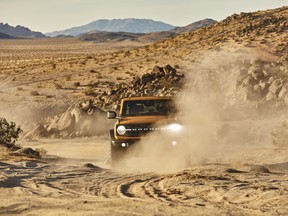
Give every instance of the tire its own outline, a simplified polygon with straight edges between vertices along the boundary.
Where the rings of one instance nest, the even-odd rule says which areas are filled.
[[[110,158],[111,168],[116,168],[121,166],[121,160],[122,162],[124,157],[125,159],[125,153],[127,149],[124,148],[120,146],[118,146],[116,142],[117,142],[114,136],[114,129],[112,129],[109,131],[110,137]]]
[[[118,168],[125,167],[126,163],[125,165],[126,159],[130,156],[132,148],[130,147],[122,147],[119,142],[119,140],[117,144],[117,141],[114,136],[114,129],[112,129],[109,131],[110,137],[110,156],[111,154],[110,160],[111,168]]]
[[[123,166],[122,162],[123,164],[123,160],[125,157],[125,150],[127,149],[124,149],[121,147],[111,145],[111,167],[113,168],[117,168],[121,167],[121,163]]]

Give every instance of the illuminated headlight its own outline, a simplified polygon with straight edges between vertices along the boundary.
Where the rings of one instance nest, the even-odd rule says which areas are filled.
[[[177,141],[172,141],[171,145],[172,143],[172,146],[176,146],[177,145]]]
[[[117,127],[117,133],[121,135],[124,135],[126,133],[126,129],[125,126],[121,125]]]
[[[168,125],[167,129],[168,127],[168,131],[169,130],[173,132],[180,132],[182,130],[182,126],[179,124],[176,123]]]

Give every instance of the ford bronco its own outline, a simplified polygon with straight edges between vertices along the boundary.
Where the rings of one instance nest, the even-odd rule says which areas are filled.
[[[117,119],[113,129],[110,130],[111,148],[111,160],[112,166],[116,165],[125,155],[138,141],[144,138],[147,133],[168,130],[178,131],[181,130],[181,125],[175,123],[174,115],[176,111],[171,97],[150,96],[148,97],[138,97],[124,98],[121,103],[119,115],[117,116],[116,112],[112,111],[108,111],[107,115],[108,119]],[[172,138],[170,143],[173,145],[177,145],[177,141]]]

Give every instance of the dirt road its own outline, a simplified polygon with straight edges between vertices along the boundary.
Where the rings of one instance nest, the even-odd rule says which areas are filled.
[[[255,157],[267,161],[266,167],[253,165],[253,161],[247,162],[244,155],[240,153],[238,159],[243,158],[243,164],[221,163],[198,164],[176,172],[168,173],[144,172],[126,169],[112,170],[104,163],[108,158],[107,140],[103,138],[93,138],[89,139],[61,140],[39,140],[36,146],[47,149],[49,155],[42,160],[38,160],[14,162],[0,162],[0,215],[133,215],[285,215],[288,211],[287,205],[288,201],[288,163],[276,163],[277,159],[282,161],[286,157],[285,151],[277,151],[269,148],[263,149],[255,148]],[[274,154],[274,159],[270,161],[275,163],[269,163],[269,155]],[[33,142],[29,142],[29,146],[33,146]]]

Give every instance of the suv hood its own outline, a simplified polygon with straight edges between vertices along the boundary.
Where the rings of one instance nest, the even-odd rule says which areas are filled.
[[[121,124],[136,124],[149,123],[153,124],[157,122],[164,121],[168,121],[173,120],[167,116],[134,116],[132,117],[126,117],[121,119],[118,123]]]

